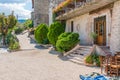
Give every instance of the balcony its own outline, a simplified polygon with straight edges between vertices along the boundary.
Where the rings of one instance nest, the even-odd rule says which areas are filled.
[[[66,20],[80,15],[91,12],[92,11],[107,5],[113,3],[114,1],[118,1],[116,0],[72,0],[71,2],[63,7],[62,6],[60,10],[59,7],[57,12],[57,9],[55,13],[57,14],[56,20]]]

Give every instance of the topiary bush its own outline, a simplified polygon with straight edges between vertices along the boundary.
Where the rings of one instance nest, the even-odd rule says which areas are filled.
[[[64,32],[66,33],[62,33],[58,38],[58,42],[57,40],[56,46],[57,50],[61,52],[66,52],[70,50],[80,41],[79,38],[79,34],[77,33],[67,32],[69,33]]]
[[[56,43],[58,39],[58,36],[65,31],[63,25],[62,24],[58,22],[54,22],[54,23],[50,25],[49,31],[47,35],[50,42],[53,46],[56,46]]]
[[[34,33],[36,41],[41,44],[45,44],[49,42],[45,42],[48,41],[47,36],[48,30],[48,26],[45,24],[41,24],[39,25],[38,26],[35,31]]]

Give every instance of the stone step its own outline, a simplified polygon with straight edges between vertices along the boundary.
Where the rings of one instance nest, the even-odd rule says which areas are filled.
[[[69,54],[65,56],[69,59],[69,61],[79,64],[83,64],[84,62],[84,57],[89,54],[90,54],[91,50],[93,47],[89,46],[77,46],[77,48],[76,48],[70,52],[69,53]]]
[[[106,46],[102,47],[104,46],[100,47],[103,52],[108,55],[111,54],[112,54],[112,53],[109,48],[109,47]]]
[[[84,57],[78,58],[80,57],[73,57],[75,58],[70,58],[69,61],[79,64],[84,64]]]

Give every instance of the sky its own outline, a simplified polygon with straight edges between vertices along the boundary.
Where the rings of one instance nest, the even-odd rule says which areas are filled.
[[[7,15],[11,14],[11,13],[13,10],[16,17],[18,14],[18,19],[27,19],[31,18],[32,5],[32,1],[31,3],[32,0],[0,0],[0,13],[4,13],[3,12]]]

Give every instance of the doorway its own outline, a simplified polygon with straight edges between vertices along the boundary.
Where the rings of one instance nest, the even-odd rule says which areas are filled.
[[[106,16],[102,16],[102,17],[95,18],[94,21],[94,31],[97,35],[97,37],[95,41],[93,42],[96,44],[100,46],[106,46]]]

